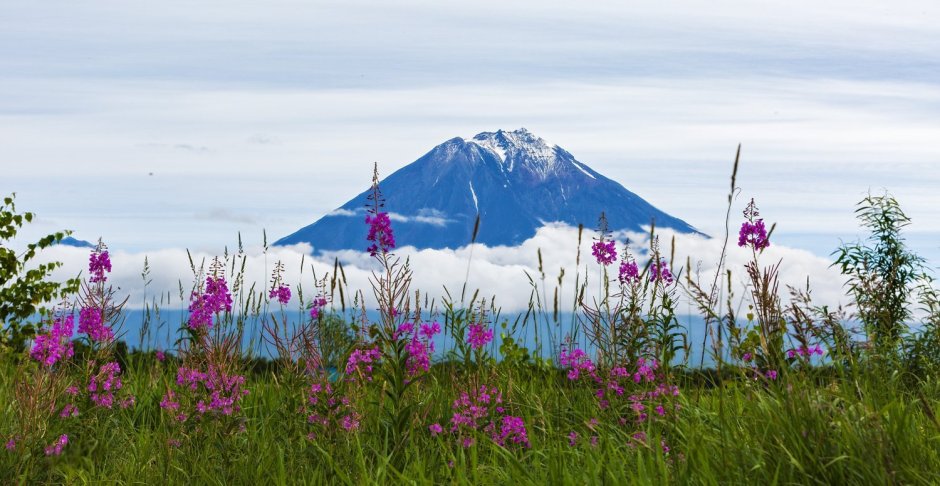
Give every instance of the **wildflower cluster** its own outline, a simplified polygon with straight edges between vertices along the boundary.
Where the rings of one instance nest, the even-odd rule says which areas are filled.
[[[674,283],[674,278],[665,259],[659,259],[659,262],[653,262],[650,266],[650,276],[649,278],[651,282],[662,282],[664,286],[670,286]]]
[[[313,299],[313,302],[311,303],[310,314],[311,319],[315,320],[319,318],[322,314],[324,309],[328,303],[326,298],[322,294]]]
[[[768,235],[763,219],[758,218],[759,212],[753,198],[745,210],[744,214],[746,221],[743,222],[739,232],[738,247],[750,247],[756,251],[760,251],[770,246]]]
[[[67,435],[63,434],[53,443],[46,447],[44,451],[46,456],[57,456],[62,454],[63,449],[67,444],[69,439]]]
[[[605,374],[599,370],[581,349],[574,349],[570,353],[563,350],[560,356],[560,365],[568,371],[567,376],[570,381],[577,382],[581,381],[591,383],[600,409],[609,411],[614,414],[620,426],[632,425],[639,426],[651,419],[664,419],[680,408],[674,399],[680,394],[678,386],[667,383],[663,374],[658,372],[659,366],[655,360],[639,358],[632,372],[622,366],[614,366]],[[569,436],[571,443],[576,440],[577,434],[573,432],[574,436]]]
[[[285,305],[290,301],[291,297],[291,291],[289,286],[282,284],[276,288],[272,288],[269,293],[269,299],[276,299],[281,304]]]
[[[188,323],[190,328],[195,330],[212,328],[213,322],[213,315],[225,311],[229,313],[232,309],[232,297],[230,293],[224,276],[207,276],[204,292],[192,292],[189,309],[190,315]]]
[[[609,265],[615,262],[617,258],[616,243],[615,241],[596,241],[592,246],[592,254],[600,265]]]
[[[599,235],[597,239],[592,245],[592,254],[599,264],[606,266],[616,261],[617,258],[616,245],[613,239],[608,240],[609,235],[608,224],[605,213],[602,212],[599,220],[598,231]]]
[[[213,365],[209,365],[207,371],[184,367],[180,367],[177,372],[176,389],[169,388],[160,401],[160,406],[165,412],[173,415],[177,422],[185,422],[191,418],[230,416],[241,411],[239,403],[249,392],[245,387],[245,376],[226,372]]]
[[[441,332],[441,328],[439,322],[421,323],[416,333],[414,323],[404,323],[399,327],[394,336],[397,339],[406,341],[405,349],[408,354],[406,362],[406,368],[410,376],[414,377],[423,372],[427,372],[430,368],[430,359],[435,349],[433,340],[433,337]]]
[[[311,424],[321,433],[331,434],[332,432],[341,430],[348,433],[357,431],[360,427],[361,415],[354,407],[351,397],[341,394],[326,379],[320,379],[312,384],[308,390],[306,403],[303,409],[307,422]],[[306,437],[311,440],[315,440],[318,436],[317,432],[310,432]]]
[[[791,349],[787,351],[787,356],[792,359],[798,357],[802,357],[809,358],[815,355],[822,356],[824,355],[824,351],[821,346],[817,344],[811,347],[802,346],[798,348]]]
[[[379,362],[381,355],[380,349],[377,346],[365,349],[355,349],[348,358],[345,370],[346,377],[351,380],[357,380],[372,381],[372,374],[374,366]]]
[[[32,358],[48,368],[50,368],[61,360],[68,359],[74,355],[74,350],[71,338],[73,334],[74,322],[74,316],[70,314],[63,316],[57,316],[54,321],[51,329],[46,333],[38,335],[35,339],[33,347],[30,352],[31,359]]]
[[[113,332],[104,322],[103,309],[93,306],[80,308],[78,332],[87,334],[90,340],[97,342],[107,343],[112,341],[114,337]]]
[[[112,270],[112,266],[108,252],[101,243],[100,245],[93,251],[89,257],[89,272],[91,276],[88,282],[95,283],[104,283],[107,279],[105,272],[110,273]]]
[[[111,409],[115,403],[115,398],[114,394],[120,390],[123,386],[120,375],[122,371],[118,362],[109,362],[101,366],[96,374],[92,375],[87,389],[90,395],[91,401],[96,405],[103,408]],[[119,402],[121,408],[128,408],[134,404],[135,399],[132,395]]]
[[[484,326],[482,323],[470,323],[468,330],[468,334],[467,341],[470,345],[472,349],[477,350],[483,347],[492,341],[493,337],[493,330]]]
[[[497,388],[482,385],[477,389],[472,389],[468,392],[462,392],[452,405],[453,414],[450,420],[450,433],[455,436],[463,447],[469,447],[474,444],[476,435],[480,432],[484,433],[500,446],[507,447],[513,445],[522,446],[526,448],[530,447],[526,426],[522,418],[508,414],[503,402],[503,397]],[[429,430],[434,436],[443,432],[443,428],[439,423],[429,425]]]
[[[637,264],[625,249],[625,255],[619,267],[618,278],[619,282],[623,285],[625,285],[638,282],[640,278],[639,269]]]
[[[374,214],[366,214],[366,222],[369,226],[367,240],[373,243],[367,249],[371,256],[375,256],[380,253],[385,254],[391,249],[395,248],[396,244],[390,222],[389,214],[386,212],[377,212]]]

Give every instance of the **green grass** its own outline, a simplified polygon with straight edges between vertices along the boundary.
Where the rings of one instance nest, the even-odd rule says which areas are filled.
[[[400,468],[392,466],[378,417],[365,407],[362,430],[307,440],[305,417],[294,409],[305,390],[270,371],[249,376],[250,393],[244,401],[245,430],[224,435],[209,424],[200,431],[182,436],[158,404],[164,388],[159,383],[175,379],[174,365],[156,363],[132,354],[124,388],[137,397],[137,405],[126,410],[87,410],[79,417],[56,424],[71,437],[62,457],[45,457],[40,450],[0,452],[0,470],[5,483],[30,483],[323,484],[453,483],[459,484],[934,484],[940,482],[940,428],[930,413],[940,408],[940,388],[936,381],[917,381],[905,376],[866,371],[848,375],[829,369],[812,370],[810,375],[793,372],[770,384],[730,375],[715,385],[692,373],[678,374],[681,409],[672,420],[659,421],[647,429],[652,447],[628,446],[636,426],[621,426],[598,407],[590,386],[570,382],[557,370],[501,366],[469,370],[447,365],[436,365],[425,381],[414,386],[408,400],[417,405]],[[532,448],[502,448],[483,435],[468,449],[445,436],[431,437],[426,425],[450,417],[450,404],[466,382],[483,379],[503,390],[513,411],[525,419]],[[6,364],[0,383],[0,403],[4,403],[1,432],[8,438],[14,423],[13,366]],[[598,417],[596,448],[587,441],[590,419]],[[567,436],[573,429],[581,435],[578,446],[570,447]],[[373,385],[363,403],[378,399],[378,385]],[[670,445],[668,455],[656,446],[660,436]],[[179,448],[167,444],[170,439],[181,440]]]

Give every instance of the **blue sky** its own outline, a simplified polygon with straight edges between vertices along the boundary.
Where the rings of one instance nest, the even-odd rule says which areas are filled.
[[[766,219],[778,222],[777,242],[824,256],[843,239],[855,238],[854,204],[868,191],[891,190],[914,220],[909,237],[917,250],[940,262],[940,6],[931,2],[836,1],[804,1],[586,2],[506,1],[296,2],[4,2],[0,24],[0,193],[17,192],[20,207],[40,213],[36,232],[66,227],[88,241],[103,235],[112,247],[139,253],[186,247],[213,253],[234,244],[238,231],[256,245],[264,228],[271,241],[313,221],[366,187],[375,160],[386,175],[451,137],[525,126],[663,209],[712,234],[722,228],[727,181],[736,145],[744,144],[739,207],[755,196]]]

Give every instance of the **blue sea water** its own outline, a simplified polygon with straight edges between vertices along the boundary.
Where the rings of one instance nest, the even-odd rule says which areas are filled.
[[[570,348],[579,347],[589,352],[595,349],[588,341],[573,314],[559,314],[557,322],[549,315],[536,320],[531,317],[526,321],[524,315],[504,314],[494,326],[494,338],[487,349],[495,358],[500,359],[499,348],[504,338],[512,337],[516,343],[529,349],[531,356],[539,355],[544,358],[556,357],[562,343],[571,335]],[[178,340],[185,334],[181,329],[189,315],[184,309],[155,311],[129,310],[124,312],[118,335],[131,349],[148,350],[174,350]],[[689,367],[714,366],[714,359],[711,338],[706,339],[705,321],[699,316],[688,315],[677,318],[689,350],[688,362],[683,351],[676,358],[676,362],[685,362]],[[264,322],[270,322],[271,316],[245,316],[242,322],[244,332],[242,345],[245,352],[254,356],[271,357],[276,351],[261,338]],[[438,359],[455,347],[454,338],[445,331],[434,338],[435,355]],[[287,318],[289,326],[295,326],[308,316],[303,313],[296,311],[283,314],[276,314],[278,319]],[[377,321],[379,316],[375,313],[368,316],[372,321]]]

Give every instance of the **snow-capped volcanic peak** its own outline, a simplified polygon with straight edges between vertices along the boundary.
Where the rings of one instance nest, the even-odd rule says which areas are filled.
[[[511,131],[499,130],[495,132],[481,132],[468,141],[477,145],[493,153],[499,158],[507,172],[512,172],[518,165],[525,168],[543,178],[551,174],[559,162],[557,147],[549,144],[543,139],[536,136],[524,128]]]
[[[659,210],[618,183],[603,176],[560,147],[551,144],[524,129],[511,131],[483,132],[469,139],[456,137],[439,144],[421,157],[383,179],[380,183],[392,221],[397,245],[419,248],[458,248],[474,242],[491,246],[514,246],[530,238],[547,222],[593,227],[602,211],[606,213],[611,231],[641,231],[654,220],[657,228],[667,227],[682,232],[695,232],[694,228],[683,221]],[[361,218],[371,192],[365,184],[364,191],[321,219],[277,241],[275,245],[309,244],[317,251],[364,249],[367,229]]]

